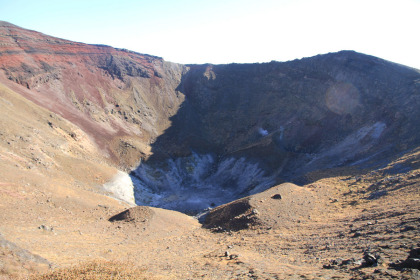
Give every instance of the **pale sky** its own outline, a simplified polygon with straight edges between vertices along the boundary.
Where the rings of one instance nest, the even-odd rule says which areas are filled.
[[[284,61],[342,50],[354,50],[420,69],[420,0],[353,0],[349,1],[331,0],[199,0],[112,0],[70,0],[66,1],[56,0],[0,0],[0,20],[7,21],[22,27],[65,39],[92,44],[104,44],[162,57],[166,60],[185,64],[194,63],[211,63],[215,64],[265,62],[273,60]]]

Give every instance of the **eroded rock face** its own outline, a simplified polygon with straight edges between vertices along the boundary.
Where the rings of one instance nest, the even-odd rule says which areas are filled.
[[[169,126],[168,118],[176,113],[183,100],[183,95],[176,90],[186,67],[178,64],[166,62],[161,58],[102,45],[89,45],[56,38],[33,31],[24,29],[2,21],[0,27],[0,82],[37,104],[63,117],[78,126],[92,138],[93,142],[103,150],[103,156],[121,168],[126,169],[136,166],[140,158],[147,154],[147,144]]]
[[[293,179],[313,170],[360,163],[385,158],[397,150],[401,151],[420,142],[419,123],[420,112],[417,108],[420,103],[420,71],[351,51],[335,53],[282,63],[211,65],[191,65],[190,70],[183,78],[182,87],[187,98],[178,112],[172,119],[172,125],[153,145],[154,157],[181,156],[187,155],[193,150],[203,153],[211,151],[223,157],[245,157],[256,159],[268,170],[277,171],[281,178]]]

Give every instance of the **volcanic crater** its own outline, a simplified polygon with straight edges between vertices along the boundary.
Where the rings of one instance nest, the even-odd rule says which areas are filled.
[[[141,205],[148,205],[172,209],[188,213],[195,212],[263,191],[282,182],[305,184],[312,183],[307,175],[314,171],[349,166],[363,168],[384,165],[397,150],[401,151],[419,142],[418,125],[419,112],[415,107],[418,102],[418,83],[414,82],[418,76],[418,71],[351,51],[336,53],[283,63],[215,65],[191,65],[176,89],[186,96],[178,111],[170,119],[171,125],[151,145],[152,155],[130,174],[135,186],[136,202]],[[379,75],[382,79],[380,84],[377,80]]]
[[[417,277],[415,251],[419,247],[420,151],[420,71],[375,57],[351,51],[343,51],[285,62],[217,65],[184,65],[165,61],[159,57],[106,46],[77,43],[21,28],[6,22],[0,23],[0,277],[38,276],[56,266],[63,267],[93,260],[118,260],[143,267],[144,277],[163,279],[320,279],[331,278],[376,279]]]

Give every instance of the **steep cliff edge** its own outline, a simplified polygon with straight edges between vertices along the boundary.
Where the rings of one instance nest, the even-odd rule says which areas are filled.
[[[168,62],[158,57],[140,54],[107,46],[82,44],[52,37],[33,31],[24,29],[5,22],[0,22],[0,81],[7,86],[35,103],[59,115],[78,126],[91,137],[111,163],[127,170],[137,165],[140,158],[145,156],[148,144],[169,126],[168,118],[176,113],[184,96],[176,90],[186,66]]]
[[[292,178],[294,173],[301,175],[310,170],[353,164],[358,160],[366,159],[375,154],[395,153],[418,145],[420,139],[419,128],[420,74],[418,70],[413,69],[377,58],[350,51],[343,51],[338,53],[334,53],[282,63],[214,65],[190,65],[191,69],[183,78],[182,87],[187,98],[179,112],[172,118],[172,125],[152,147],[158,152],[163,146],[174,155],[188,154],[190,150],[206,153],[213,152],[223,156],[248,156],[262,160],[270,168],[277,171],[280,166],[280,173]]]

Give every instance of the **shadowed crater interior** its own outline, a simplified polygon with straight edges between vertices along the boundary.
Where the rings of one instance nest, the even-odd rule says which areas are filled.
[[[302,184],[311,182],[310,172],[346,166],[361,169],[386,164],[396,152],[406,150],[419,143],[420,95],[420,74],[417,70],[351,51],[335,53],[281,63],[210,65],[189,65],[177,90],[186,97],[177,113],[170,120],[172,125],[152,143],[152,155],[146,159],[130,174],[135,186],[135,197],[137,205],[149,205],[193,214],[267,189],[285,181]]]

